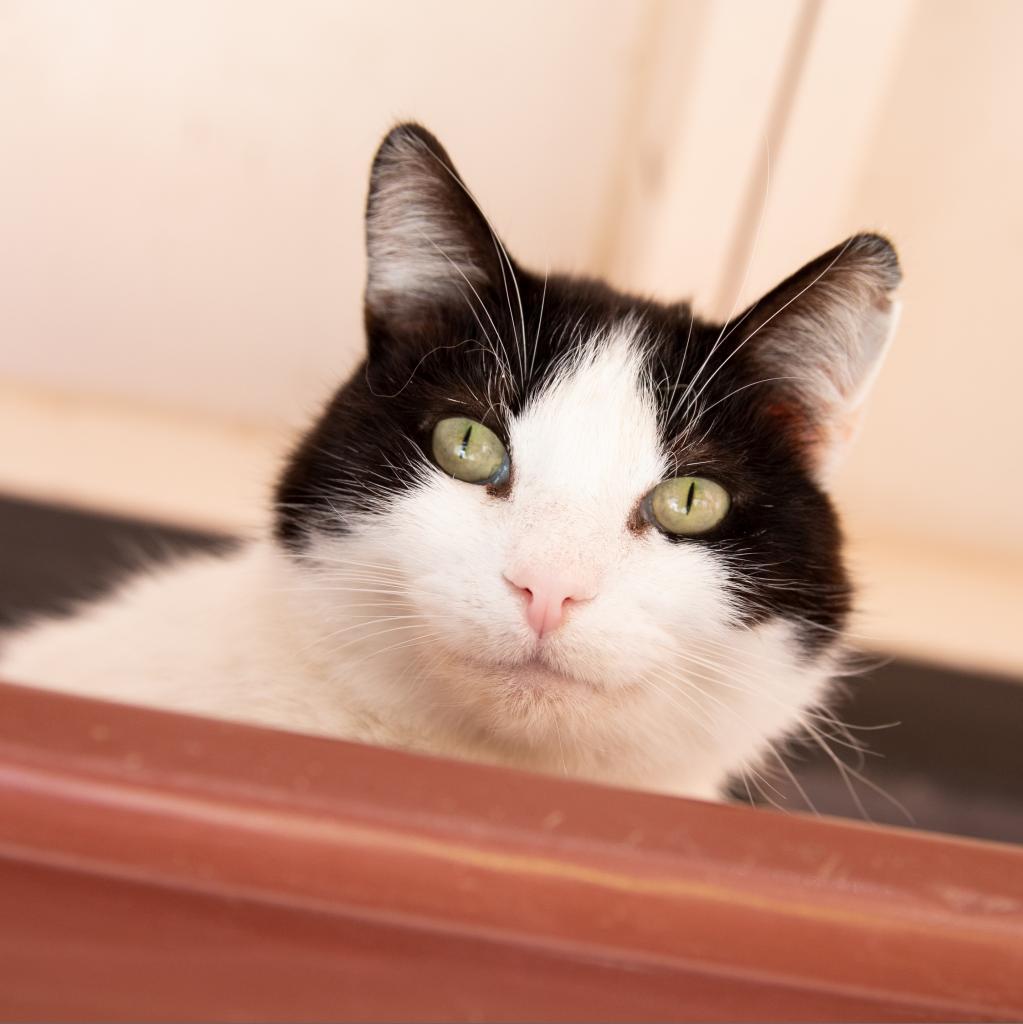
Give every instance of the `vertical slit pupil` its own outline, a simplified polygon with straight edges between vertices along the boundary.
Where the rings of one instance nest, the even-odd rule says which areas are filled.
[[[459,447],[458,454],[460,458],[465,458],[466,451],[471,435],[473,428],[474,427],[470,424],[466,430]]]
[[[687,495],[685,510],[687,515],[690,513],[693,501],[695,489],[695,481],[690,483]]]

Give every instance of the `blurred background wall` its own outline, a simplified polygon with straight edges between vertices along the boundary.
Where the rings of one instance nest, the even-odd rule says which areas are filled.
[[[641,292],[692,299],[708,315],[724,316],[853,230],[880,229],[897,241],[906,271],[904,320],[860,439],[837,487],[865,595],[865,645],[973,666],[1023,672],[1023,646],[1017,637],[1023,584],[1020,378],[1023,359],[1017,303],[1023,155],[1018,99],[1023,91],[1023,6],[1012,0],[560,0],[556,2],[336,2],[0,0],[0,490],[231,531],[258,528],[279,453],[361,352],[362,206],[369,160],[381,135],[396,118],[419,118],[439,135],[514,253],[526,265],[596,273]]]

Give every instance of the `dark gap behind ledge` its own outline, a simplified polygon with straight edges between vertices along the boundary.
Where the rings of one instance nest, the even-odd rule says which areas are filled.
[[[843,683],[848,695],[836,708],[844,722],[870,729],[852,733],[869,746],[861,765],[853,751],[836,744],[833,751],[868,780],[848,779],[870,821],[1013,842],[1023,842],[1023,684],[1011,680],[898,659]],[[97,597],[139,569],[192,552],[225,552],[238,544],[233,538],[0,496],[0,630],[37,616],[72,609],[77,602]],[[862,819],[863,814],[835,763],[811,743],[801,743],[785,758],[794,780],[776,765],[769,767],[764,791],[780,808],[808,811],[801,789],[819,813]],[[735,799],[747,800],[745,787],[739,782],[733,788]],[[893,800],[910,812],[912,822]],[[898,722],[890,728],[871,728]]]

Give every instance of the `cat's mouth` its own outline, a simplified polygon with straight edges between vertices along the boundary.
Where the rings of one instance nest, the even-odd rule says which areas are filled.
[[[478,655],[459,654],[462,658],[510,688],[522,691],[543,692],[598,691],[602,688],[596,681],[582,677],[551,664],[541,653],[537,652],[513,663],[494,661]]]
[[[604,680],[574,671],[573,666],[547,655],[540,649],[515,663],[503,666],[499,670],[504,684],[510,689],[521,693],[582,698],[586,696],[607,692],[607,684]]]
[[[554,668],[539,656],[534,656],[512,668],[509,674],[513,683],[519,686],[544,690],[573,688],[598,689],[592,682]]]

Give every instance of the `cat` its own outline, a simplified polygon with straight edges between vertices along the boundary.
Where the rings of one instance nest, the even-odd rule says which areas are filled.
[[[775,745],[817,721],[844,656],[851,592],[827,481],[850,441],[896,322],[901,268],[888,240],[860,233],[813,261],[742,313],[721,324],[699,320],[685,303],[665,304],[623,294],[596,280],[535,275],[512,260],[435,137],[417,124],[400,124],[385,137],[372,164],[367,210],[366,358],[290,454],[277,485],[273,524],[264,537],[226,555],[199,557],[147,573],[61,621],[38,622],[8,638],[0,663],[2,678],[42,687],[704,799],[721,799],[729,780],[755,770]]]

